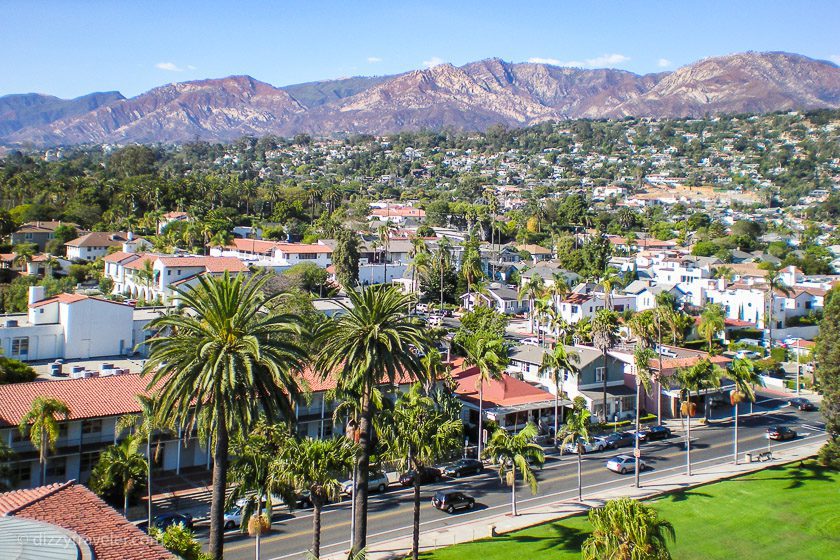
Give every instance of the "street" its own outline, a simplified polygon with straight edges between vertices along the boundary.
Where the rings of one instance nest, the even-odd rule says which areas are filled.
[[[501,483],[495,470],[488,468],[483,474],[422,487],[421,531],[433,530],[498,514],[510,508],[510,489]],[[818,412],[799,412],[786,407],[784,401],[759,396],[762,406],[770,411],[765,414],[741,418],[739,436],[740,461],[744,458],[744,452],[757,449],[765,450],[784,445],[796,445],[806,438],[822,437],[825,429]],[[369,543],[380,542],[411,533],[412,489],[393,486],[383,494],[372,494],[369,509]],[[290,514],[285,511],[275,515],[272,532],[263,538],[260,558],[274,560],[289,558],[303,558],[311,543],[312,511],[306,508]],[[577,495],[576,455],[560,456],[553,451],[548,456],[544,467],[537,475],[540,484],[538,496],[533,496],[520,481],[517,492],[521,508],[573,498]],[[732,421],[720,420],[709,426],[702,427],[694,419],[692,429],[692,464],[708,464],[731,461],[733,449]],[[667,440],[642,445],[642,460],[651,467],[642,474],[642,484],[685,467],[684,435],[678,420],[669,423],[675,434]],[[323,511],[321,544],[322,556],[349,548],[350,522],[350,502],[346,499],[341,503],[328,505]],[[607,459],[620,453],[632,454],[632,447],[583,456],[583,477],[584,494],[595,489],[633,484],[633,474],[621,475],[610,472],[604,466]],[[452,515],[435,510],[429,501],[437,489],[460,489],[477,499],[475,510]],[[254,558],[254,540],[234,530],[227,533],[225,552],[226,558],[237,559]],[[786,442],[768,442],[764,431],[771,424],[784,424],[798,431],[797,439]],[[206,539],[207,527],[198,526],[199,538]]]

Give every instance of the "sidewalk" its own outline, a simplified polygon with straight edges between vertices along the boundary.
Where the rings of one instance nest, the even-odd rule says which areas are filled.
[[[824,442],[821,437],[795,446],[775,449],[773,459],[768,462],[741,463],[737,466],[731,463],[717,464],[705,467],[700,462],[693,470],[693,476],[689,477],[683,471],[647,482],[642,478],[642,488],[634,488],[631,481],[628,485],[596,492],[584,493],[584,501],[568,500],[530,508],[521,508],[518,517],[503,514],[450,526],[444,529],[420,533],[420,548],[422,552],[519,530],[536,525],[584,513],[593,507],[599,507],[608,500],[623,497],[647,499],[730,478],[814,456]],[[368,545],[368,560],[382,560],[404,557],[411,548],[410,528],[407,534],[400,538]],[[329,555],[328,560],[346,560],[345,552]]]

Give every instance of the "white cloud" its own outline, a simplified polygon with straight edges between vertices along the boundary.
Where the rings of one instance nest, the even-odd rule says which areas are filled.
[[[828,57],[830,61],[834,62],[836,64],[840,65],[840,54],[833,54]]]
[[[530,63],[541,64],[545,64],[559,66],[563,65],[563,62],[557,59],[551,58],[535,57],[531,57],[526,61]]]
[[[610,67],[619,65],[631,59],[625,55],[617,53],[611,53],[588,59],[578,60],[562,61],[558,59],[551,58],[533,57],[528,59],[528,62],[554,65],[559,66],[590,68]]]
[[[367,62],[371,64],[382,62],[382,58],[373,56],[367,58]]]
[[[184,68],[178,66],[172,62],[160,62],[155,65],[156,68],[167,71],[176,72],[180,72],[184,71]]]
[[[672,66],[672,62],[668,59],[664,58],[660,58],[657,62],[657,66],[661,68],[667,68]]]
[[[439,57],[435,56],[430,59],[422,61],[423,68],[431,68],[445,63],[445,61]]]

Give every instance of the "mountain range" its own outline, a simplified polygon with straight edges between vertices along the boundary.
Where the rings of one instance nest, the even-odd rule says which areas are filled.
[[[302,133],[324,136],[359,133],[380,134],[405,130],[430,129],[483,130],[493,125],[525,126],[546,121],[577,118],[692,117],[723,113],[753,113],[840,107],[840,67],[832,63],[783,52],[749,52],[704,59],[670,72],[640,75],[618,69],[582,69],[534,63],[510,63],[494,58],[457,66],[445,64],[392,76],[358,77],[276,87],[245,75],[169,84],[127,99],[118,92],[93,93],[70,101],[39,94],[23,94],[0,97],[0,144],[48,146],[90,143],[176,143],[196,140],[229,141],[245,135],[290,135]]]

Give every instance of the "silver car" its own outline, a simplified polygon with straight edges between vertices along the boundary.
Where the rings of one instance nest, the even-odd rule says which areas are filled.
[[[387,477],[384,473],[371,473],[368,482],[368,490],[371,491],[384,492],[388,487],[390,483]],[[353,479],[342,482],[342,493],[348,495],[352,495],[354,486]]]
[[[606,467],[610,470],[617,473],[624,474],[635,471],[635,463],[636,459],[630,455],[619,455],[607,460]],[[645,470],[648,466],[639,458],[639,466],[640,470]]]

